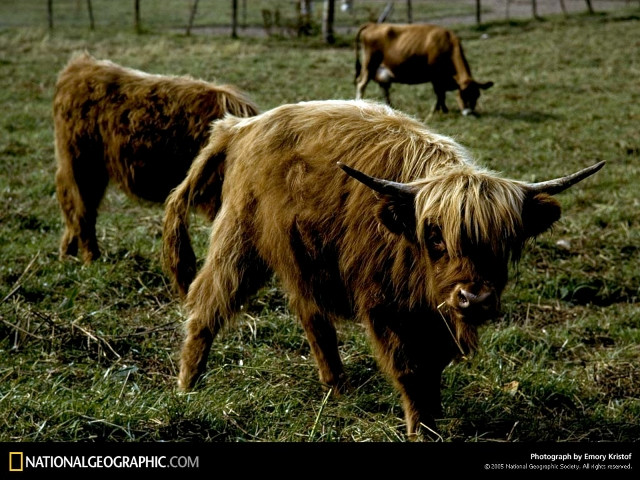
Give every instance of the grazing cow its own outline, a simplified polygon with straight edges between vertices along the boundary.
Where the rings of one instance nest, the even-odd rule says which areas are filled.
[[[333,322],[341,318],[354,318],[364,323],[380,366],[401,393],[409,436],[417,433],[422,423],[433,430],[440,407],[440,381],[443,368],[458,356],[474,351],[478,339],[477,326],[499,314],[500,296],[507,281],[509,260],[516,262],[526,241],[547,230],[560,216],[560,205],[552,196],[597,171],[602,163],[558,180],[532,184],[505,179],[473,163],[468,153],[451,139],[431,132],[418,122],[385,106],[362,101],[326,101],[285,105],[249,119],[228,117],[215,123],[210,143],[201,151],[184,180],[167,199],[163,233],[165,262],[186,295],[187,322],[179,376],[179,387],[190,390],[203,371],[214,336],[240,311],[241,307],[274,271],[288,296],[291,309],[299,317],[319,369],[320,380],[339,391],[346,384]],[[191,196],[200,191],[210,192],[212,208],[219,210],[213,222],[209,250],[202,268],[193,280],[193,255],[180,258],[188,244],[187,213]]]
[[[242,117],[255,115],[259,111],[246,95],[233,86],[219,86],[187,77],[153,75],[119,66],[109,61],[100,61],[85,53],[73,57],[59,75],[53,103],[57,165],[56,184],[58,198],[66,226],[61,240],[60,256],[76,255],[79,247],[86,263],[100,256],[95,230],[97,211],[110,179],[131,196],[154,202],[164,202],[170,191],[183,180],[190,165],[209,135],[211,121],[228,113]]]
[[[419,24],[382,24],[370,23],[362,26],[356,36],[356,99],[362,99],[369,80],[374,80],[382,87],[387,104],[391,105],[389,93],[391,83],[416,84],[431,82],[437,98],[433,112],[440,110],[444,113],[448,112],[445,101],[446,91],[457,90],[457,100],[462,115],[473,114],[481,89],[489,89],[494,82],[479,83],[472,78],[470,68],[463,51],[460,39],[450,30],[435,25]]]

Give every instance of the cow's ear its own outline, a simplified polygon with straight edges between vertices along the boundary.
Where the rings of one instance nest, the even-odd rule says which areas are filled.
[[[378,201],[376,216],[380,223],[393,233],[403,235],[414,242],[416,237],[415,226],[415,209],[414,205],[416,192],[416,187],[407,184],[391,181],[370,176],[338,161],[338,166],[350,176],[372,189],[376,194]]]
[[[494,85],[494,82],[490,81],[488,82],[482,83],[478,83],[478,87],[483,90],[484,90],[488,89]]]
[[[559,203],[552,197],[546,194],[536,194],[526,198],[523,207],[522,217],[525,236],[528,238],[534,237],[548,230],[561,216],[561,208]]]
[[[416,229],[415,210],[413,197],[403,196],[394,196],[384,195],[380,197],[376,215],[379,222],[392,233],[404,236],[412,242],[416,242]]]

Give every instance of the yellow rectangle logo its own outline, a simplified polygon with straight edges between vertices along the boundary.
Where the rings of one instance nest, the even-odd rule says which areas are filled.
[[[23,461],[23,452],[9,452],[9,471],[14,472],[22,472],[24,464]]]

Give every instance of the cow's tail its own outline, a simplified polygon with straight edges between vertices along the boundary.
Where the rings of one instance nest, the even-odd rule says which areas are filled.
[[[172,192],[166,200],[163,227],[163,245],[162,258],[165,269],[171,277],[174,284],[181,296],[185,297],[189,287],[196,274],[196,258],[191,242],[189,231],[189,216],[191,208],[195,207],[213,221],[220,206],[221,193],[224,176],[226,142],[228,137],[215,125],[224,121],[215,122],[211,132],[210,141],[201,151],[194,161],[185,179]]]
[[[362,68],[360,56],[360,40],[361,32],[369,25],[367,24],[361,26],[356,35],[355,40],[355,58],[356,56],[355,65],[355,75],[354,84],[357,84],[358,79]]]
[[[248,117],[257,115],[260,113],[258,107],[247,94],[236,87],[232,85],[224,85],[218,87],[219,95],[218,103],[223,106],[223,111],[237,117]]]

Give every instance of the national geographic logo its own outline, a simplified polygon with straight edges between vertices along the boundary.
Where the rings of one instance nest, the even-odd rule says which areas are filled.
[[[21,452],[9,452],[9,472],[55,469],[184,469],[200,469],[199,456],[139,455],[130,454],[124,455],[117,455],[55,454],[51,455],[43,454],[32,454]]]
[[[23,452],[9,452],[9,472],[22,472],[24,468],[24,457]]]

